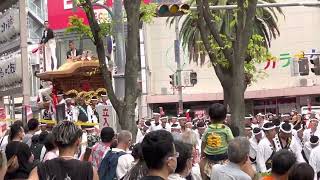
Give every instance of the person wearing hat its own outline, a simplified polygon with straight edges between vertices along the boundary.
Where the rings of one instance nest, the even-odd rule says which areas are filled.
[[[293,126],[291,123],[287,122],[283,122],[280,126],[280,131],[276,136],[274,139],[274,142],[276,146],[277,151],[281,150],[282,149],[286,149],[292,151],[296,156],[298,162],[305,162],[301,153],[301,148],[300,150],[299,142],[296,141],[296,138],[293,138],[292,135]]]
[[[318,146],[319,142],[319,137],[317,136],[313,136],[315,135],[311,136],[309,141],[306,143],[305,144],[303,149],[305,156],[307,160],[306,162],[309,162],[310,158],[310,154],[312,150]]]
[[[139,129],[141,133],[137,134],[136,141],[136,143],[141,143],[143,140],[145,135],[150,132],[151,131],[149,131],[152,124],[150,120],[146,120],[144,123],[143,128],[141,129]]]
[[[69,121],[75,121],[75,119],[73,115],[75,107],[76,106],[72,105],[72,100],[74,100],[70,97],[68,97],[65,99],[66,105],[66,119]]]
[[[295,125],[301,122],[302,119],[301,114],[300,116],[296,110],[292,110],[291,115],[292,117],[290,122],[294,125]]]
[[[95,123],[99,123],[99,116],[97,112],[96,107],[98,103],[98,98],[95,96],[94,95],[91,99],[90,104],[87,108],[89,122]]]
[[[314,135],[320,137],[320,131],[318,130],[318,126],[319,120],[316,118],[311,118],[309,124],[309,128],[304,131],[303,137],[304,143],[308,142],[309,141],[311,136]]]
[[[160,119],[161,123],[161,126],[163,130],[167,130],[167,131],[171,132],[171,128],[168,122],[168,118],[166,115],[165,117],[161,117]]]
[[[59,90],[61,91],[58,91],[57,96],[58,104],[66,104],[66,102],[64,98],[64,94],[63,91]]]
[[[249,157],[252,163],[255,164],[256,164],[256,159],[257,155],[258,145],[262,138],[262,130],[260,128],[256,127],[252,130],[253,135],[249,140],[250,144],[250,148]]]
[[[153,113],[153,117],[154,121],[152,122],[150,127],[150,131],[154,131],[163,129],[162,125],[161,127],[160,116],[161,116],[160,113]]]
[[[276,126],[276,130],[277,134],[280,132],[280,128],[281,122],[280,118],[279,118],[276,116],[271,119],[272,123]]]
[[[272,159],[276,151],[276,148],[273,140],[275,137],[276,133],[275,129],[276,127],[272,122],[268,122],[264,124],[262,128],[265,134],[265,137],[259,142],[258,147],[256,159],[257,163],[257,170],[262,173],[269,172],[271,171]]]
[[[258,113],[256,116],[257,124],[259,124],[259,127],[262,127],[264,123],[265,119],[265,115],[261,114],[263,113]]]
[[[108,96],[106,92],[103,92],[101,95],[101,99],[99,103],[97,104],[100,105],[111,105],[111,103],[109,99],[108,100]]]
[[[197,136],[198,142],[198,149],[202,149],[201,148],[202,141],[201,140],[202,136],[204,133],[207,127],[205,122],[202,120],[201,120],[197,122],[195,126],[196,126],[195,132]]]
[[[171,116],[170,123],[169,122],[170,126],[177,123],[177,117],[173,116],[172,118]]]
[[[244,136],[248,138],[249,140],[252,136],[252,132],[253,128],[249,125],[246,125],[245,128],[244,134],[245,132]]]
[[[186,129],[186,124],[187,118],[182,115],[178,117],[178,121],[181,128],[181,130],[183,133]]]
[[[293,137],[291,138],[295,138],[296,141],[298,146],[299,146],[300,151],[305,161],[307,162],[307,158],[306,157],[303,148],[304,150],[304,146],[303,135],[305,129],[305,125],[301,123],[295,125],[292,131]]]
[[[186,127],[187,129],[191,129],[192,131],[193,125],[193,124],[191,120],[187,119],[186,123]]]
[[[77,108],[76,106],[74,114],[75,118],[76,121],[87,122],[89,121],[88,110],[87,112],[88,107],[86,103],[85,104],[85,99],[83,97],[79,97],[77,100]]]

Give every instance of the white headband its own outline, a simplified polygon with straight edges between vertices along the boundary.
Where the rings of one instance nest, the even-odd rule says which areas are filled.
[[[303,126],[300,127],[300,128],[296,130],[298,132],[302,130],[303,130]]]
[[[291,127],[291,129],[288,131],[284,130],[282,127],[283,123],[284,124],[283,122],[280,126],[280,130],[285,133],[292,133],[292,127],[293,128],[292,125],[293,124],[289,124]]]
[[[263,127],[261,128],[266,131],[271,130],[276,128],[276,126],[274,125],[272,126],[267,128]]]
[[[261,129],[258,133],[252,133],[255,135],[261,134],[262,133]]]

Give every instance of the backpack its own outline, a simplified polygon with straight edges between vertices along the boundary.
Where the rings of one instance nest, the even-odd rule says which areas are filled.
[[[126,153],[122,151],[118,152],[115,152],[111,150],[109,150],[102,160],[100,166],[98,170],[99,179],[102,180],[115,180],[117,179],[116,172],[119,157],[126,154]]]
[[[40,160],[40,158],[43,146],[45,145],[39,143],[35,143],[37,144],[32,143],[30,149],[33,155],[34,155],[34,159],[36,160]]]

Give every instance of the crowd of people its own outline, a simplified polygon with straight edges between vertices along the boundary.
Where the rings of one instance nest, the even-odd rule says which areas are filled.
[[[270,114],[265,115],[259,114],[254,117],[249,117],[242,121],[245,125],[244,136],[239,136],[237,130],[230,125],[230,118],[224,105],[216,103],[209,107],[207,116],[195,117],[192,121],[189,116],[181,115],[169,118],[159,113],[154,113],[151,119],[141,119],[137,122],[138,132],[136,136],[127,130],[123,130],[118,132],[110,127],[104,127],[98,132],[82,126],[78,126],[73,122],[69,120],[60,121],[57,125],[50,127],[41,123],[36,119],[32,119],[27,122],[27,127],[24,127],[21,121],[15,121],[0,139],[1,150],[0,159],[0,179],[63,180],[81,179],[86,180],[140,180],[203,180],[207,179],[216,180],[242,180],[259,179],[292,180],[311,180],[319,178],[320,166],[320,154],[318,120],[316,115],[301,116],[294,110],[291,115],[278,116]]]

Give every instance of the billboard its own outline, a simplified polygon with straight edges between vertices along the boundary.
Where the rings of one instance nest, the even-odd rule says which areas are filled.
[[[88,20],[87,20],[85,12],[80,8],[75,12],[71,11],[73,6],[72,0],[48,0],[48,19],[51,29],[55,30],[64,29],[68,27],[68,20],[69,16],[77,15],[78,17],[83,18],[85,23],[88,24]],[[96,18],[103,17],[107,16],[107,11],[97,7],[96,9],[95,7],[95,12]],[[112,9],[112,0],[106,0],[105,5],[106,5]],[[148,3],[152,0],[144,0],[145,3]]]

